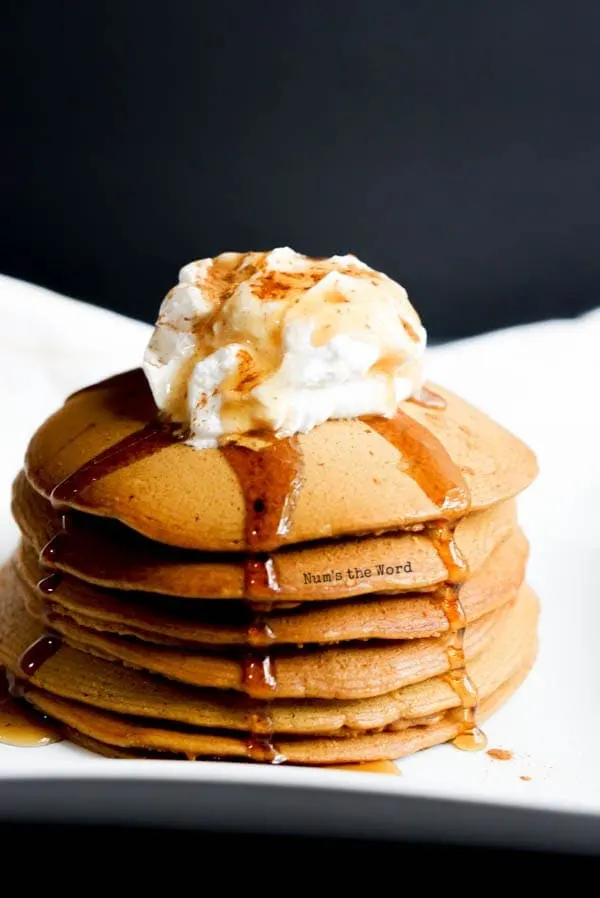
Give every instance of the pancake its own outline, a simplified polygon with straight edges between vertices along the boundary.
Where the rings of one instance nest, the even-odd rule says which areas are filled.
[[[410,595],[324,603],[306,603],[290,611],[275,611],[257,616],[245,603],[191,602],[152,595],[103,590],[68,575],[48,579],[52,592],[43,596],[35,586],[47,576],[31,546],[23,545],[16,558],[17,574],[26,588],[23,594],[28,612],[53,626],[57,617],[65,617],[82,627],[164,644],[251,645],[330,643],[362,639],[408,639],[440,636],[449,630],[449,621],[436,595]],[[461,602],[469,624],[514,598],[523,581],[528,548],[526,538],[516,529],[492,554],[461,588]]]
[[[62,645],[54,656],[29,677],[30,684],[48,693],[124,715],[151,718],[214,729],[243,730],[266,728],[276,733],[329,734],[378,729],[400,720],[409,721],[442,713],[460,705],[458,695],[444,676],[435,677],[374,698],[351,701],[294,700],[256,701],[234,692],[195,688],[123,666]],[[523,588],[519,599],[495,629],[495,637],[486,651],[479,651],[469,663],[469,673],[482,699],[490,695],[518,671],[535,652],[538,605],[530,590]],[[21,653],[42,635],[43,627],[27,615],[19,597],[13,589],[9,568],[0,573],[0,661],[18,677],[23,676],[18,664]]]
[[[137,756],[153,752],[192,759],[204,757],[265,761],[275,763],[326,765],[400,758],[436,744],[451,740],[461,732],[462,723],[451,712],[438,721],[385,732],[354,736],[350,738],[284,738],[275,740],[255,737],[243,739],[236,735],[211,732],[180,730],[150,725],[141,720],[123,718],[31,688],[27,690],[26,697],[39,710],[69,726],[69,738],[103,753],[123,756],[122,750]],[[521,684],[529,671],[533,658],[529,658],[516,673],[480,705],[480,719],[484,719],[506,701]]]
[[[294,507],[287,508],[286,525],[262,535],[261,549],[269,551],[281,545],[349,535],[404,529],[451,513],[453,517],[487,508],[516,495],[532,481],[537,470],[534,456],[524,444],[475,408],[442,388],[434,388],[448,403],[444,410],[431,411],[409,401],[401,405],[402,452],[364,419],[329,421],[292,440],[277,441],[277,454],[293,459],[293,468],[286,473],[290,487],[284,495],[282,510],[293,493]],[[230,455],[219,449],[197,451],[182,442],[162,440],[161,449],[124,465],[70,495],[67,504],[93,514],[114,518],[154,540],[171,545],[205,551],[241,551],[250,548],[246,516],[247,502]],[[48,497],[59,483],[104,451],[149,426],[156,418],[156,410],[144,374],[136,371],[75,395],[35,433],[26,455],[26,473],[34,488]],[[242,447],[252,464],[261,462],[255,445]],[[269,477],[274,484],[282,468],[280,463],[270,466]],[[139,453],[148,452],[152,441],[147,440]]]
[[[203,554],[179,550],[145,539],[122,525],[85,515],[71,515],[68,534],[53,543],[53,552],[44,558],[44,567],[61,570],[95,584],[123,590],[140,590],[187,598],[239,599],[246,595],[245,558],[239,555]],[[334,600],[364,594],[422,590],[443,583],[450,574],[430,535],[424,532],[405,532],[347,540],[330,541],[277,552],[269,559],[271,581],[276,586],[254,594],[273,602]],[[455,543],[472,571],[477,571],[495,548],[516,526],[515,502],[509,501],[485,511],[470,514],[456,524]],[[16,479],[13,490],[13,514],[23,534],[38,553],[61,529],[61,517],[43,497],[35,492],[21,473]]]

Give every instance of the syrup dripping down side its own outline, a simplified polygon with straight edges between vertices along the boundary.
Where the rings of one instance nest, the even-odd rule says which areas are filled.
[[[266,651],[255,651],[247,653],[242,660],[242,688],[247,695],[262,702],[262,704],[253,706],[247,717],[249,736],[245,744],[247,757],[251,760],[275,765],[282,763],[286,760],[273,743],[273,722],[269,710],[269,702],[276,690],[277,683],[274,668],[270,654]],[[257,614],[248,627],[247,636],[250,645],[268,645],[272,640],[272,630]]]
[[[60,584],[63,576],[58,572],[52,572],[38,581],[37,586],[38,591],[46,595],[51,595],[56,591]]]
[[[153,421],[114,444],[85,463],[62,480],[51,490],[50,499],[55,508],[70,503],[76,499],[81,492],[94,483],[125,467],[129,466],[172,445],[176,440],[175,432],[173,427],[159,421]]]
[[[252,698],[262,700],[264,704],[253,706],[247,717],[249,736],[245,743],[245,749],[249,760],[276,765],[283,763],[288,759],[279,750],[273,740],[273,722],[269,708],[269,701],[276,689],[276,678],[270,655],[264,652],[249,654],[242,661],[242,684],[245,692]]]
[[[486,742],[485,737],[476,724],[477,692],[466,671],[464,652],[465,616],[459,596],[461,586],[469,575],[468,564],[457,547],[454,536],[456,522],[470,510],[470,493],[462,473],[437,438],[417,421],[399,409],[394,418],[390,419],[369,416],[362,419],[401,452],[409,475],[439,509],[440,520],[426,529],[429,536],[447,570],[447,581],[440,594],[440,601],[449,625],[448,652],[449,671],[448,680],[460,701],[459,732],[453,742],[460,749],[473,750],[484,748]],[[425,388],[414,400],[419,404],[442,410],[446,403],[436,405],[435,395]]]
[[[273,722],[268,709],[268,701],[276,690],[277,683],[272,658],[267,651],[254,651],[247,654],[242,661],[242,683],[245,693],[254,698],[267,700],[266,705],[248,714],[248,724],[249,736],[245,745],[247,755],[250,760],[276,765],[284,762],[286,758],[279,752],[273,741]],[[246,596],[266,595],[265,589],[268,585],[267,565],[271,565],[270,559],[263,560],[250,556],[246,561]],[[254,614],[247,628],[246,635],[248,644],[255,649],[268,646],[275,640],[275,634],[266,620],[259,614]],[[252,577],[256,576],[257,570],[260,574],[260,591],[255,588],[255,581],[249,578],[249,571]]]
[[[250,735],[246,743],[246,753],[250,760],[273,764],[283,763],[286,759],[273,743],[273,722],[269,710],[269,700],[275,692],[277,684],[273,661],[269,653],[263,650],[251,652],[245,656],[242,662],[242,684],[246,693],[252,697],[267,700],[260,706],[255,706],[247,716],[247,724]],[[264,648],[272,644],[276,639],[276,635],[267,620],[256,612],[246,630],[247,643],[254,649]]]
[[[256,651],[247,654],[242,660],[242,668],[241,683],[243,691],[252,698],[270,700],[274,695],[277,688],[277,683],[273,661],[269,653]]]
[[[245,558],[244,577],[244,595],[247,600],[266,601],[279,593],[274,557],[264,554],[279,547],[289,531],[291,519],[303,481],[302,453],[296,438],[281,440],[272,439],[265,448],[254,450],[245,446],[230,444],[222,447],[221,451],[236,475],[244,497],[245,513],[245,544],[250,554]],[[242,662],[242,689],[252,698],[269,701],[276,692],[277,684],[274,664],[270,654],[264,651],[248,653]],[[271,719],[267,709],[248,714],[249,737],[246,743],[246,752],[249,759],[265,763],[278,764],[285,762],[286,758],[273,743]],[[270,645],[276,637],[268,622],[256,614],[247,630],[247,642],[254,647],[264,647]]]
[[[397,766],[395,762],[387,760],[379,761],[356,763],[330,765],[325,769],[333,769],[351,772],[372,773],[397,776],[401,775],[401,771]]]
[[[57,653],[61,646],[62,642],[58,635],[51,633],[45,633],[32,643],[21,655],[19,659],[19,666],[23,674],[28,677],[34,676],[45,663]]]
[[[66,512],[61,512],[59,518],[59,528],[42,548],[39,554],[39,562],[42,567],[48,567],[53,565],[57,561],[60,556],[60,549],[65,543],[72,525],[71,515]],[[55,579],[49,583],[45,582],[50,578],[43,578],[38,585],[42,591],[46,591],[49,585],[56,589],[60,582],[60,575],[57,573]]]
[[[258,762],[274,765],[278,765],[287,762],[287,757],[279,751],[273,742],[272,738],[268,735],[252,734],[245,744],[247,757],[251,760]]]
[[[244,595],[247,600],[268,600],[280,592],[274,558],[270,556],[256,555],[249,555],[244,558]]]
[[[429,527],[430,538],[447,570],[448,576],[446,583],[438,593],[441,606],[449,625],[449,634],[446,648],[449,665],[448,682],[458,697],[461,705],[458,715],[459,732],[453,741],[454,746],[463,750],[472,751],[484,749],[488,741],[476,722],[478,699],[477,689],[467,673],[464,649],[464,642],[467,620],[463,606],[460,600],[460,588],[469,575],[468,565],[457,546],[454,533],[455,524],[443,521]]]
[[[21,655],[19,659],[19,668],[26,677],[34,676],[41,667],[57,653],[62,643],[60,636],[51,632],[43,634],[28,647]],[[60,517],[60,528],[46,544],[39,553],[39,561],[41,566],[46,567],[56,562],[59,557],[61,544],[67,539],[71,524],[71,516],[66,512],[61,512]],[[37,588],[43,595],[50,595],[56,591],[62,580],[62,574],[58,572],[51,572],[38,581]]]
[[[247,629],[246,634],[246,638],[249,645],[256,648],[268,646],[274,643],[277,637],[272,627],[267,620],[259,615],[255,615]]]
[[[0,668],[0,743],[13,746],[24,747],[35,747],[47,745],[61,741],[61,737],[45,716],[36,712],[19,699],[19,690],[13,676],[3,668]]]
[[[302,454],[296,437],[282,440],[272,439],[265,448],[257,450],[231,443],[220,450],[236,475],[244,497],[245,513],[245,544],[250,553],[246,558],[244,571],[245,595],[247,599],[266,600],[280,592],[274,559],[265,553],[280,546],[289,530],[291,518],[303,481]]]
[[[256,554],[278,548],[289,531],[291,519],[303,481],[302,453],[296,438],[272,439],[266,447],[258,450],[235,444],[227,444],[221,450],[236,475],[244,496],[245,510],[245,536],[247,549]]]
[[[468,563],[456,545],[455,536],[455,524],[444,520],[430,524],[427,528],[426,532],[430,539],[447,571],[447,582],[455,585],[464,583],[468,579],[469,573]]]
[[[63,507],[76,499],[80,493],[92,484],[118,470],[128,466],[173,444],[176,439],[173,428],[159,421],[153,421],[108,448],[85,463],[57,484],[50,493],[50,501],[55,508],[60,510],[60,528],[40,551],[39,562],[42,567],[54,566],[59,559],[73,525],[73,518]],[[60,637],[50,633],[42,636],[24,652],[19,661],[21,669],[26,676],[33,676],[40,667],[60,649]],[[61,583],[61,573],[55,572],[41,579],[37,585],[40,592],[51,595]]]
[[[459,468],[455,465],[444,447],[434,435],[416,420],[399,409],[393,418],[367,416],[360,418],[401,452],[408,476],[415,481],[439,511],[440,519],[451,520],[460,517],[468,512],[470,505],[470,496],[468,487]]]
[[[53,566],[60,557],[73,525],[72,517],[64,507],[78,498],[81,492],[94,483],[125,467],[129,466],[172,445],[178,438],[171,425],[155,420],[124,438],[89,460],[54,486],[50,494],[50,500],[53,506],[60,511],[60,528],[41,550],[39,558],[40,564],[44,567]],[[42,579],[38,585],[40,591],[48,593],[55,590],[59,583],[59,574]]]

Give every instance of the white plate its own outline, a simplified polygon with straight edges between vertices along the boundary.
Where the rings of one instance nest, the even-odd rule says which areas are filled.
[[[490,745],[512,752],[507,762],[442,745],[400,762],[401,777],[282,767],[232,764],[104,760],[65,743],[32,750],[0,746],[0,814],[51,819],[134,820],[275,830],[473,838],[486,841],[591,846],[600,840],[600,766],[597,760],[600,725],[598,638],[600,619],[600,522],[600,466],[597,455],[597,389],[600,384],[596,347],[600,338],[600,314],[578,320],[521,328],[431,350],[431,375],[462,393],[519,433],[537,450],[543,474],[521,501],[521,521],[533,544],[528,578],[542,599],[541,652],[533,672],[519,692],[485,727]],[[8,489],[30,430],[71,388],[138,361],[148,328],[7,279],[0,279],[0,301],[9,314],[0,343],[1,381],[12,384],[0,400],[0,420],[11,421],[11,428],[3,428],[1,482],[6,499],[0,512],[0,555],[7,556],[16,539],[7,508]],[[584,818],[551,819],[535,814],[534,810],[581,814]],[[456,806],[444,804],[448,800],[462,802],[458,816]],[[510,813],[516,809],[531,809],[531,815]]]

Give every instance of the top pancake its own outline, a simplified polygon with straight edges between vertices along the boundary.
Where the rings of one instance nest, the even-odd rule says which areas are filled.
[[[440,508],[414,478],[415,459],[408,458],[363,420],[329,421],[298,438],[304,476],[286,532],[260,546],[267,551],[281,545],[334,537],[408,528],[441,517]],[[250,548],[245,535],[246,505],[237,476],[220,449],[197,450],[175,441],[162,450],[123,467],[87,486],[67,503],[86,512],[117,519],[154,540],[179,547],[211,551],[240,551]],[[156,419],[156,410],[144,376],[140,371],[123,374],[70,398],[35,434],[26,453],[26,472],[32,486],[48,497],[56,485],[94,457]],[[473,510],[485,509],[517,494],[536,476],[536,458],[524,444],[472,406],[445,390],[434,387],[447,401],[445,410],[430,410],[407,401],[400,410],[424,427],[435,444],[437,439],[464,477]],[[469,511],[468,495],[454,508],[457,517]]]
[[[44,559],[44,566],[73,574],[80,579],[106,587],[187,598],[248,599],[245,582],[245,556],[240,553],[202,553],[178,549],[149,540],[115,521],[75,512],[69,514],[68,537],[60,538],[59,551]],[[276,587],[252,592],[252,599],[280,605],[304,601],[332,600],[376,593],[393,593],[429,589],[447,580],[449,570],[427,532],[399,532],[348,540],[333,540],[288,547],[273,554],[269,560],[270,576]],[[490,554],[516,527],[515,500],[467,516],[459,521],[455,530],[455,544],[473,574]],[[20,474],[15,481],[13,493],[13,514],[26,539],[38,554],[61,530],[61,517],[44,498],[30,486],[24,475]]]

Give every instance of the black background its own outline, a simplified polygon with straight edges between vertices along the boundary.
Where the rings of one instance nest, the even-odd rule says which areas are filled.
[[[131,829],[120,827],[14,824],[0,824],[0,834],[4,850],[22,852],[22,845],[35,845],[36,861],[25,873],[29,889],[48,890],[49,877],[55,877],[56,856],[75,857],[84,870],[93,871],[94,884],[111,895],[119,888],[121,892],[168,893],[181,883],[197,884],[203,892],[207,883],[226,895],[233,887],[245,895],[260,890],[269,873],[293,883],[305,894],[311,895],[325,887],[356,892],[357,882],[367,885],[395,879],[417,868],[432,890],[447,891],[450,883],[467,877],[467,869],[480,880],[479,888],[486,891],[492,870],[494,885],[509,892],[515,885],[513,876],[533,875],[538,889],[551,886],[549,877],[558,874],[581,875],[598,869],[597,859],[589,856],[492,849],[471,849],[451,844],[298,838],[290,836],[200,832],[188,830]],[[75,879],[67,876],[60,881],[62,895],[81,894],[81,888]],[[98,864],[99,852],[108,860]]]
[[[5,100],[3,158],[0,170],[5,225],[0,257],[0,270],[150,321],[181,263],[225,249],[264,248],[284,244],[315,255],[351,251],[405,283],[433,338],[446,338],[516,322],[578,312],[597,303],[600,232],[600,4],[595,0],[502,0],[274,0],[61,2],[45,0],[4,0],[2,67]]]

